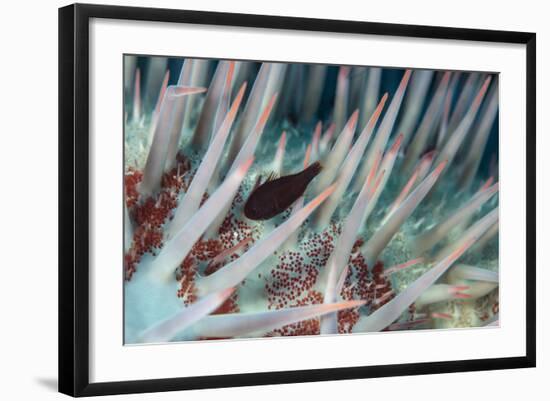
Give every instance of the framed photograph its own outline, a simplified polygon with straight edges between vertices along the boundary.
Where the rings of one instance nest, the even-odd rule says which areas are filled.
[[[74,396],[83,396],[531,367],[535,365],[535,38],[532,33],[191,11],[77,4],[59,9],[59,391]]]

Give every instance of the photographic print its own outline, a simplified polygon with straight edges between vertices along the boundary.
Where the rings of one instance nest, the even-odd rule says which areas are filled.
[[[122,174],[124,182],[124,339],[125,345],[207,340],[353,334],[395,331],[483,327],[499,325],[499,167],[499,74],[494,72],[415,69],[375,66],[358,66],[124,55],[124,167],[112,174]]]

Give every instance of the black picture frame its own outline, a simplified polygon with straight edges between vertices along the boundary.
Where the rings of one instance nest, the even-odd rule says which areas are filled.
[[[536,363],[535,271],[536,261],[535,149],[536,93],[536,33],[439,27],[257,15],[81,4],[74,4],[59,9],[59,391],[72,396],[85,396],[227,387],[412,375],[534,367]],[[150,21],[311,31],[476,41],[523,44],[526,48],[526,98],[527,192],[526,229],[527,237],[526,318],[526,355],[518,357],[404,364],[226,375],[94,383],[89,380],[89,194],[89,86],[89,23],[91,18]]]

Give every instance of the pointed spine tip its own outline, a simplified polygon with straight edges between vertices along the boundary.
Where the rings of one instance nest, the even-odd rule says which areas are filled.
[[[278,146],[278,150],[281,152],[284,151],[286,144],[286,131],[283,131],[280,138]]]
[[[437,176],[439,176],[446,166],[447,164],[447,160],[444,160],[438,165],[434,171],[434,174]]]
[[[491,76],[488,76],[485,80],[474,101],[474,103],[477,107],[480,104],[484,97],[491,82],[492,78]]]
[[[377,122],[383,109],[388,98],[388,93],[386,92],[381,99],[375,110],[372,115],[368,122],[369,129],[372,129]]]
[[[315,127],[314,132],[314,136],[313,134],[314,141],[318,141],[321,135],[322,129],[322,122],[320,121],[318,121]]]
[[[233,104],[237,103],[240,104],[244,95],[245,89],[246,91],[247,84],[245,81],[241,86],[233,103]]]
[[[350,126],[355,126],[357,123],[358,118],[359,114],[359,110],[357,109],[355,109],[350,118],[349,121]]]
[[[176,97],[184,96],[188,95],[197,94],[203,93],[207,91],[207,88],[201,87],[196,87],[174,86],[169,86],[168,89],[171,97]]]
[[[163,99],[167,89],[170,75],[170,70],[167,70],[164,76],[159,95],[155,109],[156,114],[160,111],[160,107],[162,100]]]
[[[242,175],[245,175],[248,170],[253,163],[254,161],[254,157],[250,157],[249,159],[242,163],[240,167],[238,169],[238,173]]]
[[[259,126],[260,125],[265,125],[270,115],[278,95],[278,93],[275,93],[271,98],[267,106],[265,107],[263,112],[258,121]]]
[[[391,149],[390,148],[390,152],[395,153],[397,153],[401,145],[404,138],[404,134],[402,133],[400,133],[396,139]]]
[[[495,179],[491,176],[490,178],[485,181],[479,190],[480,192],[483,191],[484,191],[489,188],[492,184],[494,180]]]
[[[308,167],[311,155],[312,148],[311,144],[309,144],[306,149],[305,155],[304,158],[303,167],[306,168]]]
[[[408,83],[410,79],[412,72],[412,70],[408,68],[404,74],[399,86],[399,91],[403,91]]]

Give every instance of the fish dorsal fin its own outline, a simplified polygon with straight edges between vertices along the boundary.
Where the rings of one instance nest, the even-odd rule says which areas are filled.
[[[256,190],[260,185],[262,180],[262,176],[260,173],[257,177],[256,181],[253,187],[252,191]]]
[[[262,183],[264,184],[279,178],[277,174],[275,172],[271,171],[264,182]]]

